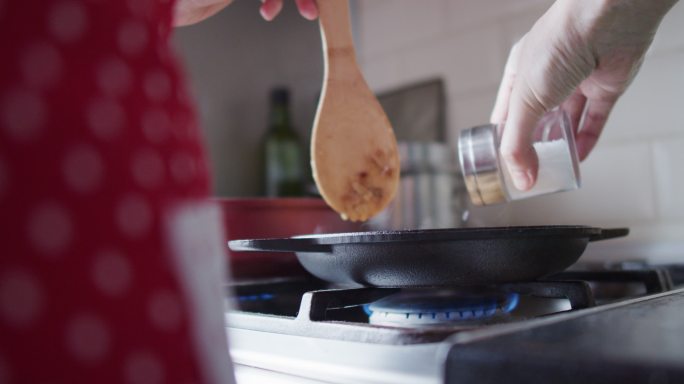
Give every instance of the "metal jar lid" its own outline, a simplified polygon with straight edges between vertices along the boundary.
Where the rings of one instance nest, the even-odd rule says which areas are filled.
[[[459,136],[458,146],[459,158],[462,172],[469,195],[473,204],[481,206],[500,203],[506,201],[505,183],[499,165],[496,125],[489,124],[462,130]]]

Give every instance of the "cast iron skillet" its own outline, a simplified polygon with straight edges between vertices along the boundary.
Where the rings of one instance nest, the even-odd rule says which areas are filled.
[[[624,236],[630,231],[626,228],[606,229],[583,226],[530,226],[518,227],[472,228],[365,232],[300,236],[283,239],[232,240],[228,243],[232,251],[260,251],[295,252],[301,264],[314,275],[327,281],[339,283],[356,283],[364,285],[388,287],[406,287],[460,285],[478,285],[513,282],[535,279],[562,271],[576,261],[584,251],[589,241],[593,241]]]

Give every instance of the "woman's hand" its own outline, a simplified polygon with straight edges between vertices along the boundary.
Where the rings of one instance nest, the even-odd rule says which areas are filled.
[[[179,0],[175,7],[174,22],[174,26],[184,26],[194,24],[203,20],[217,13],[230,4],[233,0]],[[260,10],[261,15],[265,20],[270,21],[276,17],[283,7],[283,0],[262,0],[262,4]],[[312,21],[318,17],[318,11],[315,0],[295,0],[300,13],[305,18]]]
[[[508,60],[491,119],[496,124],[505,123],[501,146],[501,155],[511,172],[515,186],[521,190],[528,190],[535,184],[538,168],[538,159],[531,143],[531,134],[539,119],[546,112],[560,104],[571,116],[580,159],[585,159],[596,143],[612,108],[638,71],[647,50],[664,15],[675,4],[677,0],[557,0],[532,28],[512,49]],[[584,115],[583,126],[579,130],[579,123]]]

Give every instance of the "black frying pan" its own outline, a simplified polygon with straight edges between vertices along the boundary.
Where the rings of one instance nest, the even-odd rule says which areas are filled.
[[[315,276],[331,282],[390,287],[408,287],[447,285],[478,285],[531,280],[562,271],[576,261],[584,251],[589,241],[593,241],[624,236],[630,231],[626,228],[606,229],[583,226],[538,226],[528,227],[471,228],[366,232],[299,236],[285,239],[234,240],[228,243],[232,251],[258,251],[295,252],[301,264]]]

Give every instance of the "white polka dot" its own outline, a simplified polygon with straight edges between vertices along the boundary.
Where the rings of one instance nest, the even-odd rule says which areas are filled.
[[[63,63],[59,51],[51,44],[47,42],[38,42],[30,46],[24,52],[21,58],[21,68],[24,78],[29,85],[39,88],[43,88],[55,85],[60,79],[62,75]]]
[[[109,140],[114,138],[120,134],[125,120],[125,116],[124,111],[118,103],[111,99],[97,99],[89,103],[86,113],[86,117],[90,128],[97,137],[104,140]]]
[[[70,43],[75,41],[83,35],[86,29],[88,21],[86,11],[82,5],[76,1],[62,1],[53,7],[49,16],[49,30],[58,40],[64,43]]]
[[[147,309],[148,315],[152,324],[161,331],[172,331],[178,329],[181,321],[182,308],[178,297],[172,292],[166,290],[155,292],[150,298]]]
[[[105,323],[99,317],[92,314],[81,314],[72,318],[66,326],[65,339],[67,351],[75,358],[85,363],[91,363],[100,361],[105,358],[108,352],[110,344],[110,336]]]
[[[6,192],[9,188],[9,179],[7,167],[6,167],[4,162],[0,159],[0,198],[2,198],[6,193]]]
[[[125,382],[131,384],[155,384],[163,382],[165,375],[164,369],[159,359],[149,352],[137,352],[132,354],[125,360],[124,371]]]
[[[37,319],[43,307],[43,295],[37,279],[26,271],[15,269],[7,270],[0,276],[0,315],[6,324],[16,327],[28,327]]]
[[[153,101],[162,101],[168,98],[171,93],[171,82],[167,73],[160,70],[154,71],[147,74],[144,79],[144,90],[148,98]]]
[[[194,158],[188,154],[183,153],[179,153],[172,156],[170,163],[170,169],[172,177],[179,183],[187,183],[191,181],[195,177],[196,171],[196,166]]]
[[[129,55],[136,55],[141,53],[145,49],[148,42],[148,32],[146,26],[141,22],[133,20],[123,21],[119,28],[117,37],[118,41],[118,45],[122,52]]]
[[[160,155],[156,152],[150,149],[145,149],[139,151],[132,156],[132,161],[131,166],[134,179],[144,188],[151,188],[158,187],[163,180],[164,174],[164,163]]]
[[[43,127],[43,125],[46,120],[46,106],[39,94],[23,89],[16,89],[6,93],[2,99],[1,111],[2,123],[7,134],[16,140],[21,141],[26,141],[35,138]]]
[[[68,150],[62,164],[62,171],[67,186],[72,190],[79,193],[88,193],[93,191],[100,185],[103,178],[103,163],[100,156],[95,148],[89,145],[81,144]]]
[[[116,209],[116,221],[119,228],[123,234],[133,238],[138,238],[144,235],[150,228],[152,220],[152,213],[151,209],[145,200],[139,196],[134,195],[130,195],[121,200]]]
[[[150,109],[145,111],[142,118],[142,127],[145,137],[151,142],[157,144],[161,143],[169,137],[171,124],[170,118],[163,110],[157,109]]]
[[[96,286],[102,293],[112,296],[120,296],[129,288],[132,278],[132,274],[130,265],[126,258],[121,253],[111,250],[100,251],[95,257],[92,267],[92,277]]]
[[[111,58],[102,62],[97,69],[97,81],[99,86],[105,94],[113,96],[119,96],[126,92],[130,88],[132,76],[128,67],[124,61],[118,58]]]
[[[28,236],[34,249],[47,256],[53,256],[64,251],[71,240],[73,235],[73,226],[67,210],[57,203],[43,203],[35,208],[30,214],[28,224]]]

